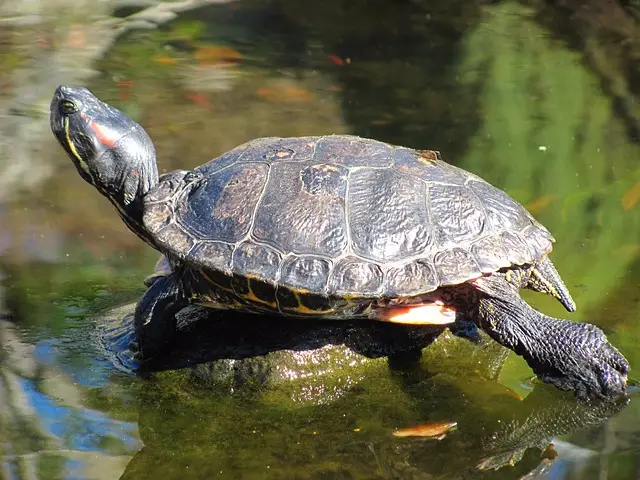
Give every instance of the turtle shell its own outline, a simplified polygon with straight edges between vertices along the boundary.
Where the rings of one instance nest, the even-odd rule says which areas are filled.
[[[442,286],[459,284],[511,265],[529,264],[544,257],[552,249],[553,236],[516,201],[477,176],[444,162],[436,151],[420,151],[353,136],[339,135],[318,137],[263,138],[250,141],[192,171],[176,171],[162,177],[145,198],[144,225],[159,248],[172,259],[199,269],[222,285],[235,279],[254,280],[270,286],[334,298],[396,298],[427,293]]]

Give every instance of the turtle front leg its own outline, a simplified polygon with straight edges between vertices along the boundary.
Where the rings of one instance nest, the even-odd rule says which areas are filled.
[[[176,330],[176,314],[188,305],[189,301],[185,295],[179,278],[175,272],[165,276],[158,276],[137,304],[134,319],[137,348],[137,356],[140,360],[147,361],[158,355],[171,339]]]

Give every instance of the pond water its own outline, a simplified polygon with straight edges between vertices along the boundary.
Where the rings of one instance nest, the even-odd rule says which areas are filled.
[[[255,137],[349,133],[420,149],[439,149],[448,161],[480,175],[525,205],[558,239],[552,258],[579,306],[572,318],[598,324],[630,362],[632,380],[640,363],[640,109],[635,106],[638,34],[637,11],[616,2],[587,2],[595,8],[581,9],[580,2],[368,1],[306,3],[284,0],[93,2],[57,0],[42,4],[9,0],[0,5],[0,472],[2,479],[222,478],[275,479],[472,478],[635,479],[640,477],[640,414],[634,388],[628,404],[586,404],[535,380],[523,360],[492,344],[476,345],[446,334],[424,350],[420,361],[386,357],[376,342],[389,333],[359,325],[331,326],[308,333],[307,327],[246,318],[205,322],[209,333],[195,328],[181,342],[183,349],[236,351],[224,362],[187,354],[154,373],[136,374],[126,353],[133,304],[144,291],[143,279],[152,271],[158,254],[126,229],[110,203],[82,180],[49,131],[48,104],[57,84],[82,84],[144,125],[156,144],[160,171],[194,167]],[[527,301],[549,315],[569,317],[551,297],[524,292]],[[269,351],[251,351],[251,338],[285,330]],[[268,362],[241,361],[237,349],[246,357],[266,355]],[[397,436],[411,426],[423,436]],[[307,351],[293,347],[302,338]]]

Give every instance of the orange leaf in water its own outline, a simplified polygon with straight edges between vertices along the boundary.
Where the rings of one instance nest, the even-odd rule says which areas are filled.
[[[398,437],[417,437],[441,440],[445,438],[448,432],[456,428],[458,422],[439,422],[435,423],[430,423],[396,430],[393,432],[393,436]]]
[[[197,62],[201,64],[235,63],[242,60],[242,54],[238,51],[232,48],[224,46],[206,46],[200,48],[195,52],[194,56]]]
[[[629,211],[637,205],[640,200],[640,180],[634,184],[623,196],[621,201],[622,207],[624,211]]]
[[[295,102],[307,102],[313,100],[313,94],[309,91],[305,89],[301,88],[287,88],[284,92],[286,101]]]
[[[213,107],[208,96],[202,93],[196,92],[189,92],[184,96],[191,102],[196,105],[207,108],[212,109]]]
[[[158,64],[163,65],[175,65],[176,63],[176,59],[165,55],[158,54],[153,57],[153,61]]]
[[[557,197],[557,195],[547,195],[539,198],[525,205],[526,209],[531,213],[537,213],[542,211],[548,207]]]
[[[267,88],[261,88],[255,91],[255,93],[260,97],[262,97],[267,99],[273,95],[274,94],[274,90]]]
[[[336,55],[331,54],[333,55],[328,55],[328,60],[332,63],[339,66],[343,66],[345,63],[345,61],[341,58]]]
[[[524,397],[523,397],[515,391],[505,386],[507,395],[508,395],[520,401],[524,401]]]

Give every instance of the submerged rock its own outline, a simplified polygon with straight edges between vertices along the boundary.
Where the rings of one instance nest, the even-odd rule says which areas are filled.
[[[128,304],[105,313],[98,321],[98,339],[107,355],[118,369],[145,374],[170,370],[191,382],[230,391],[249,386],[262,389],[286,385],[293,398],[318,403],[329,401],[364,378],[372,376],[389,376],[392,372],[424,367],[433,374],[443,371],[452,374],[471,370],[489,378],[495,378],[508,354],[508,350],[487,339],[482,349],[468,341],[443,332],[441,328],[418,327],[367,321],[310,321],[218,311],[198,306],[188,307],[178,314],[178,331],[171,345],[163,355],[142,365],[134,359],[130,346],[135,339],[133,320],[134,304]]]

